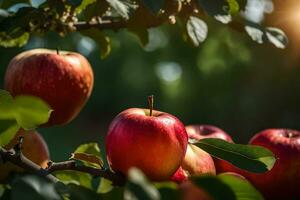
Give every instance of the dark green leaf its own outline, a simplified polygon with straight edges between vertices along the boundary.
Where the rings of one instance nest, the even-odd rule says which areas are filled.
[[[236,200],[234,192],[228,185],[216,177],[212,176],[201,176],[199,177],[192,177],[191,179],[193,183],[197,186],[198,186],[210,195],[215,200]]]
[[[110,53],[111,49],[111,43],[109,37],[105,36],[102,32],[97,29],[94,28],[92,29],[81,31],[82,34],[87,36],[95,40],[99,46],[101,54],[101,58],[103,59],[107,57]]]
[[[164,0],[141,0],[141,1],[146,8],[150,10],[153,14],[157,14],[159,10],[163,8],[164,2]]]
[[[226,199],[235,200],[263,200],[263,198],[261,194],[250,184],[250,182],[245,179],[241,177],[238,177],[234,175],[228,174],[224,173],[226,174],[221,174],[217,176],[208,176],[192,177],[192,182],[208,193],[215,200],[228,200]]]
[[[218,175],[218,179],[219,179],[224,183],[230,187],[231,189],[235,194],[237,200],[262,200],[264,199],[260,193],[255,189],[255,187],[250,184],[250,182],[245,179],[228,174],[222,174]]]
[[[207,36],[208,28],[205,22],[199,18],[194,16],[190,16],[186,23],[186,27],[187,35],[189,36],[190,40],[194,46],[198,46],[205,40]]]
[[[89,21],[94,17],[100,16],[100,17],[107,11],[109,7],[108,3],[104,0],[99,0],[87,5],[85,9],[84,9],[82,13],[87,21]]]
[[[5,185],[1,185],[0,188],[2,188],[0,192],[0,200],[11,200],[11,189],[8,189],[10,188],[3,186]],[[3,189],[5,190],[2,190]]]
[[[140,170],[135,168],[131,168],[128,173],[128,182],[125,189],[124,198],[126,200],[136,199],[147,200],[158,200],[160,199],[160,195],[157,189],[149,182],[148,181],[144,175]]]
[[[44,178],[39,176],[31,175],[26,175],[14,180],[12,184],[12,188],[11,199],[14,200],[31,200],[35,199],[40,200],[62,200],[61,196],[56,192],[54,184],[48,181]]]
[[[204,9],[208,14],[214,17],[219,21],[226,24],[227,23],[229,23],[232,19],[231,15],[230,14],[230,9],[229,4],[227,0],[197,0],[200,7]]]
[[[78,185],[72,184],[68,184],[67,186],[68,198],[71,200],[101,200],[100,195],[93,191],[84,187]]]
[[[8,144],[14,137],[16,133],[17,133],[20,128],[20,127],[15,120],[4,120],[0,119],[0,146],[4,146]]]
[[[172,182],[158,182],[160,183],[156,183],[155,186],[158,190],[160,194],[161,198],[159,199],[164,200],[168,200],[170,199],[175,200],[179,200],[180,198],[180,193],[178,189],[178,185],[176,183]]]
[[[276,160],[273,153],[269,150],[265,148],[258,146],[246,145],[236,144],[230,143],[220,139],[209,138],[207,139],[203,139],[198,141],[195,145],[209,153],[213,156],[227,161],[240,168],[251,172],[260,173],[266,172],[272,168]]]
[[[104,194],[100,194],[101,198],[101,200],[115,200],[124,199],[124,187],[113,187],[113,189],[109,192]]]

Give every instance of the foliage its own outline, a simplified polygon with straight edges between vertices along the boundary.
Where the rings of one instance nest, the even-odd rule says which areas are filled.
[[[104,58],[110,53],[111,45],[110,39],[106,34],[106,30],[113,30],[126,29],[140,37],[143,45],[149,41],[149,37],[147,29],[161,26],[164,24],[179,25],[184,39],[197,47],[205,40],[208,30],[205,20],[210,16],[216,20],[233,28],[239,31],[247,33],[253,40],[259,43],[269,42],[280,48],[284,48],[287,44],[287,39],[284,33],[279,29],[272,27],[265,28],[258,23],[251,21],[245,17],[244,12],[247,8],[246,0],[142,0],[138,1],[128,0],[52,0],[18,1],[2,0],[0,4],[0,46],[9,47],[25,45],[31,35],[42,35],[53,30],[63,36],[71,32],[79,31],[84,34],[96,40],[101,49],[101,57]]]

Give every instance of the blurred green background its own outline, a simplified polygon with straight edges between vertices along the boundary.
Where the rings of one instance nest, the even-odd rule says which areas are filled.
[[[243,33],[236,32],[226,26],[216,22],[208,21],[209,31],[207,40],[198,48],[192,47],[183,41],[178,27],[166,25],[160,28],[150,29],[150,44],[144,48],[139,45],[139,40],[132,34],[126,31],[112,32],[107,32],[112,38],[112,52],[108,58],[101,60],[99,48],[94,41],[77,33],[71,34],[63,39],[53,32],[43,37],[32,37],[29,43],[23,48],[0,48],[0,88],[3,88],[3,79],[6,67],[11,59],[18,53],[28,49],[37,48],[57,48],[79,52],[86,56],[93,66],[95,78],[95,83],[92,96],[78,117],[68,125],[62,127],[44,128],[39,129],[40,133],[44,136],[49,146],[54,161],[67,159],[72,151],[81,143],[94,141],[100,143],[100,147],[104,152],[104,137],[110,122],[119,112],[130,107],[147,107],[147,95],[155,94],[155,108],[175,115],[185,124],[213,124],[223,129],[231,135],[236,142],[245,143],[257,132],[265,128],[284,127],[294,129],[300,129],[300,74],[299,45],[300,33],[287,23],[276,23],[276,12],[268,19],[269,23],[283,28],[289,37],[290,43],[289,47],[283,50],[267,45],[258,45]]]

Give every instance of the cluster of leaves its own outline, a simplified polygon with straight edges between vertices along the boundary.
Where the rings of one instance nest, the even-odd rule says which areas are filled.
[[[113,185],[111,181],[102,177],[96,177],[92,174],[72,170],[62,171],[56,171],[52,174],[57,177],[60,182],[51,182],[44,177],[33,174],[14,175],[6,184],[0,185],[0,199],[43,199],[48,200],[69,199],[73,200],[82,199],[141,199],[145,200],[172,199],[180,199],[183,192],[177,184],[170,182],[164,182],[156,183],[150,182],[140,170],[133,168],[129,173],[125,185],[117,186]],[[18,96],[14,98],[6,91],[0,89],[0,147],[4,147],[15,135],[19,128],[29,129],[33,129],[46,122],[49,118],[51,111],[48,105],[38,98],[29,96]],[[246,170],[258,173],[262,173],[271,169],[275,162],[275,158],[271,151],[261,147],[236,144],[232,144],[219,139],[204,139],[200,141],[189,141],[215,157],[226,160],[239,167]],[[198,177],[193,177],[190,179],[195,186],[198,186],[216,200],[239,199],[259,200],[263,198],[259,192],[245,179],[238,178],[229,174],[222,174],[215,176],[205,175]],[[102,160],[100,149],[97,143],[81,144],[72,154],[70,159],[74,160],[80,164],[98,169],[108,168],[107,163]]]
[[[165,23],[174,24],[178,24],[185,40],[198,47],[207,37],[208,27],[204,20],[210,17],[222,23],[239,30],[245,32],[255,41],[259,43],[269,42],[280,48],[284,48],[287,44],[287,39],[284,33],[279,29],[272,27],[264,27],[257,23],[250,21],[243,14],[247,8],[247,0],[31,0],[0,0],[0,46],[9,47],[25,45],[31,34],[43,34],[50,31],[56,32],[63,36],[70,32],[78,31],[92,38],[97,41],[101,49],[101,56],[104,57],[108,55],[110,51],[110,40],[102,30],[116,30],[125,28],[139,37],[142,45],[146,45],[149,41],[147,28],[158,27]]]

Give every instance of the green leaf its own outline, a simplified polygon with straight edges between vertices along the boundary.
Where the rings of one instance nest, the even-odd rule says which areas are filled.
[[[12,187],[11,198],[13,200],[30,200],[34,199],[43,200],[62,200],[62,197],[56,192],[54,184],[48,181],[44,178],[40,176],[32,175],[26,175],[17,179],[12,183]]]
[[[93,39],[98,45],[100,49],[101,55],[101,59],[103,59],[107,57],[110,54],[111,50],[111,42],[109,37],[105,36],[103,32],[99,31],[98,29],[92,28],[92,29],[81,31],[82,34],[87,36]]]
[[[147,29],[145,28],[134,27],[130,27],[129,29],[128,27],[128,30],[139,38],[140,43],[142,47],[145,47],[149,42],[149,33]]]
[[[227,184],[221,181],[221,180],[214,176],[205,176],[207,175],[203,176],[197,177],[192,177],[191,180],[196,186],[198,186],[210,195],[215,200],[236,200],[234,192]]]
[[[103,167],[103,161],[101,157],[101,154],[100,149],[97,143],[90,143],[86,144],[83,144],[78,147],[77,148],[72,155],[71,159],[79,160],[82,161],[85,165],[93,167],[98,168],[98,169]]]
[[[210,138],[204,139],[198,141],[195,145],[209,153],[213,156],[227,161],[231,163],[237,167],[251,172],[260,173],[264,173],[272,168],[276,160],[273,153],[269,150],[265,148],[259,146],[247,145],[236,144],[230,143],[220,139]]]
[[[81,172],[73,171],[57,171],[56,173],[55,171],[55,176],[61,181],[66,184],[73,184],[80,185],[89,189],[92,189],[92,185],[91,180],[92,182],[92,176],[89,174]]]
[[[100,148],[99,147],[97,143],[86,143],[88,144],[83,144],[76,148],[77,149],[73,152],[76,153],[84,153],[91,154],[99,156],[101,156]]]
[[[129,20],[129,6],[119,0],[106,0],[107,3],[122,17],[127,20],[128,18]]]
[[[92,4],[98,0],[81,0],[81,2],[80,6],[79,6],[76,8],[76,12],[79,13],[83,11],[88,5]]]
[[[14,110],[14,101],[12,97],[7,91],[3,90],[0,89],[0,119],[15,119]]]
[[[104,194],[109,192],[113,190],[113,186],[111,181],[104,178],[101,178],[100,183],[97,189],[97,193]]]
[[[226,174],[221,174],[217,176],[208,176],[192,177],[191,179],[194,184],[198,186],[209,194],[215,200],[223,200],[227,199],[234,200],[263,200],[263,198],[261,194],[250,184],[250,182],[243,178],[235,176],[235,175],[228,174],[224,173]]]
[[[0,32],[0,46],[7,48],[8,47],[21,47],[27,44],[28,41],[30,36],[29,33],[25,32],[22,35],[15,38],[8,35],[3,32]]]
[[[255,187],[250,184],[250,182],[245,179],[228,174],[222,174],[218,175],[218,179],[219,179],[224,183],[230,187],[233,192],[234,192],[237,200],[262,200],[264,199],[262,195],[255,189]]]
[[[154,184],[156,188],[157,188],[159,192],[161,197],[160,199],[163,200],[167,200],[171,199],[173,200],[177,200],[181,199],[180,196],[181,195],[179,190],[178,189],[178,185],[176,183],[172,182],[159,182]]]
[[[2,147],[6,145],[13,139],[20,128],[20,127],[15,120],[0,120],[0,146],[2,146]]]
[[[152,13],[156,15],[159,11],[159,10],[163,8],[164,2],[164,0],[141,0],[141,1],[145,7],[151,11]]]
[[[158,200],[160,199],[160,195],[157,189],[149,182],[148,181],[145,176],[139,169],[135,168],[130,168],[128,174],[128,182],[125,189],[124,198],[126,200],[136,199],[149,200]]]
[[[234,15],[238,13],[240,8],[239,7],[239,3],[235,0],[227,0],[228,2],[230,13],[232,15]]]
[[[207,36],[208,28],[205,22],[199,18],[194,16],[190,16],[187,21],[186,24],[186,28],[187,34],[189,37],[189,38],[193,45],[197,47],[198,46],[205,40]]]
[[[108,9],[109,7],[108,3],[104,0],[99,0],[89,4],[88,4],[82,12],[87,22],[88,21],[89,21],[94,17],[101,16],[99,17],[103,16]]]
[[[201,8],[203,8],[208,14],[212,16],[219,21],[225,24],[229,23],[232,19],[231,15],[230,14],[230,9],[229,2],[226,0],[197,0],[197,1]]]
[[[100,195],[93,191],[84,187],[78,185],[72,184],[68,184],[66,190],[68,198],[72,200],[101,200]]]
[[[32,96],[16,96],[14,100],[15,112],[15,116],[18,123],[21,126],[26,130],[35,128],[42,124],[46,123],[48,120],[52,111],[50,107],[43,101],[40,98]]]
[[[113,187],[113,189],[109,192],[102,194],[100,194],[101,198],[101,200],[115,200],[124,199],[124,187]]]
[[[50,107],[43,101],[39,98],[31,96],[16,96],[14,100],[7,91],[0,90],[0,120],[12,120],[17,122],[20,126],[26,130],[35,128],[42,124],[46,123],[50,117],[51,111]]]
[[[87,165],[100,169],[103,168],[104,164],[102,159],[100,159],[102,158],[96,155],[84,153],[72,153],[72,155],[70,159],[75,160],[81,161],[85,163],[87,163]]]

